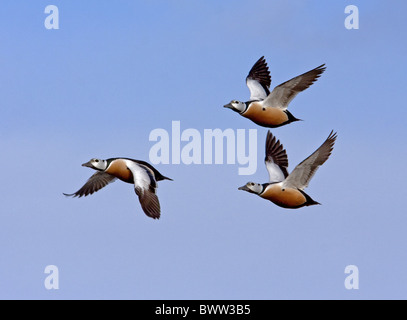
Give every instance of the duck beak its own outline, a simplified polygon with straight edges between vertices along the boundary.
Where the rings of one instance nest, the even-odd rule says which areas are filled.
[[[245,185],[243,186],[238,188],[238,190],[247,191],[249,192],[251,190]]]
[[[93,168],[92,164],[90,162],[90,161],[81,165],[84,167],[86,167]]]
[[[228,108],[232,109],[233,107],[231,103],[224,105],[224,108]]]

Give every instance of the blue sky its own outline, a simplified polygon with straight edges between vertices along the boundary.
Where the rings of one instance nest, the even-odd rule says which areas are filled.
[[[0,139],[2,174],[0,186],[0,299],[406,299],[407,292],[406,212],[405,208],[406,118],[404,95],[407,46],[403,38],[407,25],[404,15],[407,5],[402,1],[334,1],[182,1],[7,1],[0,3],[0,91],[1,95]],[[148,218],[142,212],[132,186],[118,181],[93,195],[82,199],[65,198],[62,194],[77,191],[93,172],[79,165],[93,157],[104,158],[122,156],[146,160],[154,143],[148,140],[150,132],[158,127],[171,131],[171,121],[181,121],[181,129],[258,129],[258,170],[253,176],[238,176],[238,165],[156,165],[157,169],[175,180],[159,182],[158,193],[162,208],[162,217],[158,222]],[[268,177],[263,161],[266,130],[222,107],[232,99],[246,100],[249,96],[244,80],[252,64],[264,54],[268,62],[274,86],[323,63],[327,63],[327,70],[311,88],[297,96],[289,110],[302,121],[272,131],[287,149],[291,170],[321,144],[333,128],[339,133],[333,155],[314,177],[306,192],[323,205],[288,211],[236,188],[251,180],[264,184]],[[351,291],[344,289],[346,265],[357,265],[360,273],[360,289]],[[359,7],[360,30],[346,30],[344,8],[351,3]],[[50,4],[58,5],[60,30],[46,30],[44,8]],[[59,270],[59,290],[46,290],[44,268],[55,264]]]

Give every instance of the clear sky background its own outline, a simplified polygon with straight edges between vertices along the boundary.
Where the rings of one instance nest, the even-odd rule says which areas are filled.
[[[302,0],[278,1],[262,0],[240,1],[17,1],[5,0],[0,2],[0,148],[1,152],[0,213],[0,299],[407,299],[406,128],[405,78],[407,49],[405,38],[407,4],[403,1],[330,1]],[[70,199],[61,194],[77,191],[94,171],[80,166],[92,157],[105,158],[122,156],[146,160],[154,143],[149,141],[149,133],[156,128],[171,130],[171,121],[181,121],[181,129],[258,129],[258,171],[252,176],[238,176],[238,165],[156,165],[157,169],[175,180],[160,182],[158,192],[162,208],[162,218],[157,221],[144,216],[132,185],[118,181],[88,198]],[[273,130],[287,150],[291,170],[317,148],[334,128],[339,133],[332,157],[319,169],[306,192],[322,205],[291,211],[280,208],[254,195],[236,190],[248,181],[267,182],[268,176],[263,163],[266,130],[222,107],[232,99],[246,100],[250,96],[244,79],[253,64],[262,54],[267,58],[274,86],[321,64],[327,63],[327,70],[311,88],[297,96],[289,110],[303,121]],[[344,27],[345,7],[351,4],[358,5],[360,13],[360,30],[348,30]],[[50,4],[58,5],[60,30],[46,30],[44,8]],[[59,267],[59,290],[46,290],[44,269],[48,264]],[[359,268],[360,290],[345,290],[346,265],[355,265]]]

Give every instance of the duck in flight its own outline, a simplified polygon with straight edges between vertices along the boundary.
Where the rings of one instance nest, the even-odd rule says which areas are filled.
[[[238,189],[256,194],[261,197],[272,202],[277,205],[284,208],[295,209],[307,206],[320,204],[307,195],[304,191],[317,170],[329,157],[333,149],[337,134],[332,131],[324,143],[310,156],[303,161],[289,174],[287,170],[288,162],[286,151],[281,143],[269,131],[267,135],[265,164],[269,175],[270,183],[261,184],[250,182]]]
[[[254,65],[250,71],[246,79],[246,83],[250,91],[250,100],[246,102],[242,102],[237,100],[233,100],[224,107],[232,110],[249,119],[260,126],[271,128],[276,128],[299,120],[292,115],[287,109],[291,101],[296,97],[298,93],[303,91],[311,86],[320,76],[326,69],[325,64],[296,77],[277,86],[276,86],[270,94],[271,76],[265,58],[261,57]]]
[[[65,194],[63,195],[77,197],[88,196],[101,189],[110,183],[118,179],[128,183],[134,184],[135,191],[139,198],[140,203],[143,210],[147,216],[156,219],[160,219],[160,204],[156,193],[157,181],[166,180],[173,180],[164,176],[157,170],[147,162],[125,158],[114,158],[103,160],[95,158],[86,163],[82,164],[82,166],[91,168],[97,171],[88,180],[83,187],[73,194]]]

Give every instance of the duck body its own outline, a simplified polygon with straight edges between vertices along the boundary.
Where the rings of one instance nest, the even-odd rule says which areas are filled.
[[[281,182],[279,183],[266,184],[263,192],[259,196],[264,199],[268,200],[272,202],[278,206],[288,209],[297,209],[305,206],[309,206],[319,204],[319,203],[315,201],[308,195],[303,191],[299,189],[293,188],[285,188]]]

